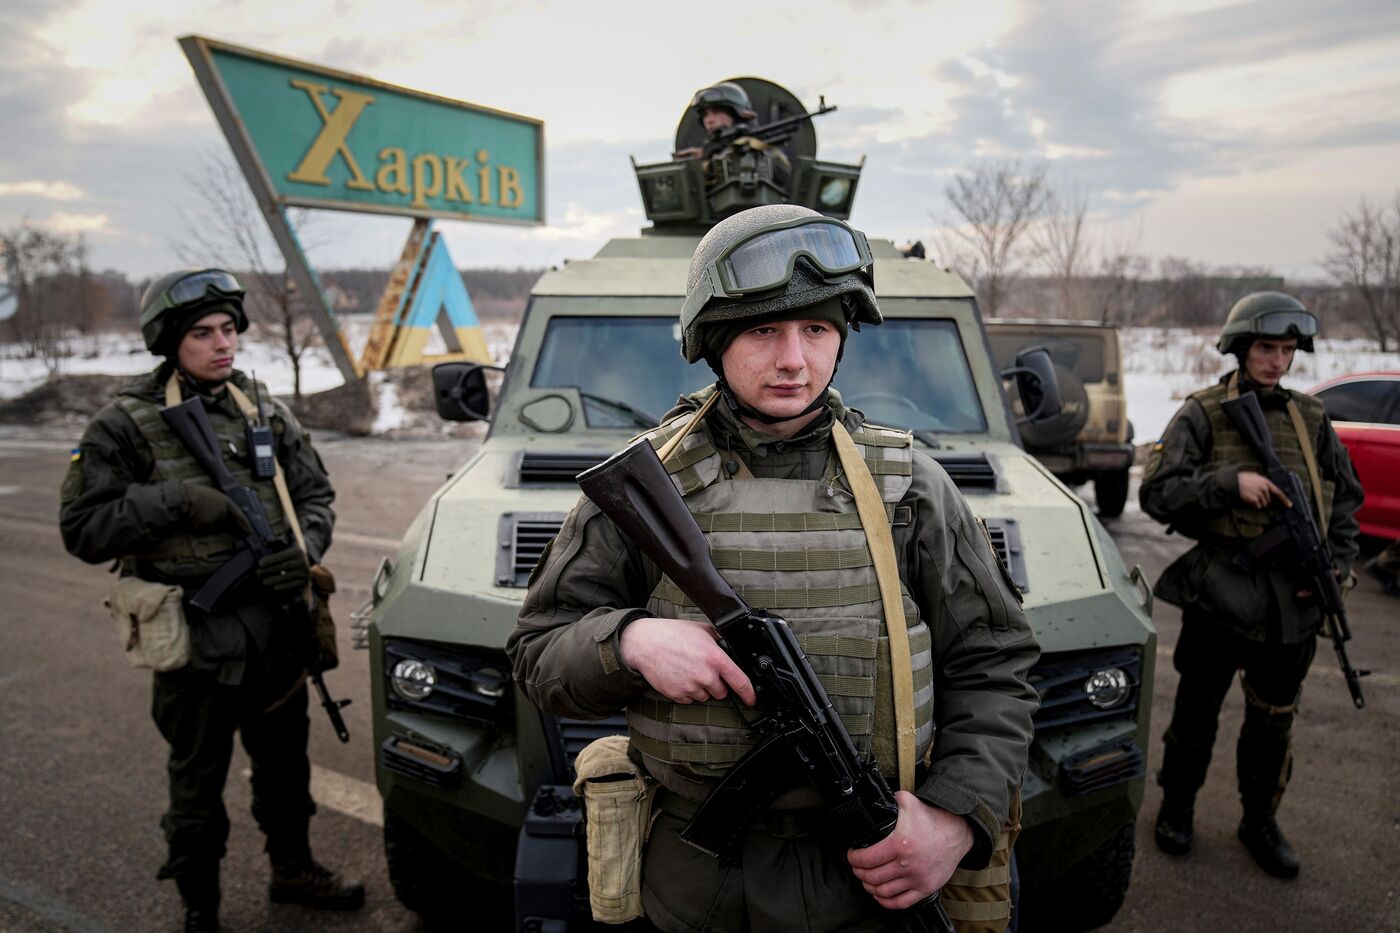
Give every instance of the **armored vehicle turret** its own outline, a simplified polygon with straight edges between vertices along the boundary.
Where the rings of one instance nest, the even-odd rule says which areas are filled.
[[[490,420],[485,441],[431,498],[373,582],[369,628],[378,786],[384,800],[389,876],[401,900],[416,911],[456,921],[500,907],[519,929],[580,929],[588,913],[587,878],[578,843],[578,807],[570,789],[574,757],[594,737],[624,729],[622,717],[585,722],[538,711],[513,684],[504,650],[536,562],[580,494],[573,478],[658,422],[679,396],[711,382],[709,370],[681,360],[679,320],[690,258],[706,227],[721,214],[783,195],[840,218],[849,214],[861,166],[819,162],[810,120],[801,120],[786,143],[792,173],[783,194],[767,160],[706,179],[701,156],[637,167],[651,227],[545,274],[534,287],[498,392],[489,392],[486,367],[446,363],[433,371],[441,414],[453,420]],[[1129,571],[1091,509],[1024,450],[1006,391],[1019,392],[1023,410],[1045,416],[1055,410],[1052,370],[1045,350],[1023,354],[1008,377],[995,363],[973,293],[961,279],[930,261],[905,259],[888,240],[870,239],[876,291],[886,323],[849,342],[834,387],[875,423],[903,427],[948,471],[986,525],[1023,598],[1044,654],[1031,676],[1043,700],[1022,793],[1024,830],[1016,850],[1028,924],[1051,896],[1055,908],[1040,915],[1056,930],[1105,924],[1120,905],[1130,877],[1135,816],[1142,801],[1155,647],[1148,586],[1136,568]],[[765,123],[806,112],[792,95],[770,82],[739,78]],[[705,142],[689,109],[676,135],[677,152]]]

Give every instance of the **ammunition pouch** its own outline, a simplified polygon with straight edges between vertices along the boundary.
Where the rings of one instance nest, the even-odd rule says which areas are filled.
[[[183,608],[183,590],[178,586],[151,582],[135,576],[118,576],[104,602],[115,624],[119,642],[131,666],[159,671],[175,670],[189,664],[191,657],[191,642],[189,628]]]
[[[320,564],[310,566],[310,577],[312,604],[312,620],[315,627],[315,637],[321,656],[321,670],[326,671],[335,669],[338,665],[338,652],[335,625],[329,606],[329,599],[336,589],[336,581],[331,571]]]
[[[1007,822],[1002,826],[987,868],[977,871],[957,869],[942,890],[941,900],[958,933],[1000,933],[1008,928],[1013,910],[1010,866],[1012,850],[1021,829],[1021,803],[1019,793],[1013,799]]]
[[[627,754],[628,742],[626,736],[612,735],[595,740],[582,751],[576,761],[577,778],[573,786],[574,794],[584,802],[588,864],[588,882],[592,917],[602,923],[622,923],[642,916],[641,889],[641,870],[643,847],[649,827],[656,784]]]

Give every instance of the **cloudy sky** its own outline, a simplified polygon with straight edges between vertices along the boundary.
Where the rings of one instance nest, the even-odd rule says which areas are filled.
[[[1360,198],[1387,199],[1400,187],[1400,5],[1395,0],[1021,3],[810,0],[806,2],[513,0],[357,2],[353,0],[183,0],[0,0],[0,228],[23,220],[87,235],[92,264],[143,276],[170,267],[191,164],[224,141],[175,39],[194,33],[544,120],[547,134],[548,225],[531,228],[440,222],[458,265],[540,266],[591,253],[609,236],[633,234],[644,222],[628,158],[664,159],[685,104],[695,88],[735,75],[761,75],[786,86],[813,108],[820,93],[840,109],[818,123],[822,157],[867,160],[852,222],[873,234],[897,240],[929,239],[949,212],[942,192],[952,174],[988,158],[1046,160],[1057,186],[1088,193],[1097,236],[1154,257],[1179,256],[1216,265],[1266,265],[1285,275],[1310,275],[1327,249],[1325,230]],[[329,213],[313,259],[318,266],[387,265],[397,256],[410,221]]]

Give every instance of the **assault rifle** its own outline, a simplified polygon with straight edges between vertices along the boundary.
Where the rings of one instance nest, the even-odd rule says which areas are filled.
[[[1279,505],[1281,516],[1247,547],[1235,555],[1233,562],[1244,571],[1253,572],[1261,562],[1285,547],[1298,560],[1326,618],[1326,626],[1355,708],[1362,709],[1365,703],[1359,680],[1370,671],[1352,669],[1344,644],[1352,637],[1343,599],[1323,533],[1318,528],[1311,509],[1309,493],[1297,474],[1287,469],[1274,452],[1270,433],[1256,394],[1249,392],[1221,403],[1225,413],[1250,448],[1264,465],[1269,479],[1282,490],[1291,502],[1291,506]]]
[[[751,608],[721,575],[711,560],[709,545],[650,444],[643,439],[577,477],[583,492],[692,599],[717,630],[721,646],[751,680],[764,712],[748,724],[760,743],[743,756],[703,801],[681,835],[686,842],[717,858],[736,855],[744,828],[782,792],[807,781],[818,789],[835,833],[851,848],[866,848],[886,838],[895,828],[899,807],[876,763],[860,754],[785,620],[764,610]],[[915,933],[952,933],[952,924],[936,891],[900,915]]]
[[[234,556],[213,573],[189,602],[204,611],[211,611],[226,592],[253,572],[262,557],[285,549],[291,542],[274,536],[270,522],[256,491],[240,484],[224,462],[217,438],[200,399],[195,397],[180,404],[163,408],[160,414],[175,436],[249,522],[252,530],[238,545]],[[294,595],[282,600],[282,609],[301,630],[309,677],[340,741],[349,742],[349,733],[340,711],[351,699],[332,700],[324,680],[322,660],[309,608],[300,596]]]
[[[739,138],[752,138],[771,146],[785,144],[796,134],[801,124],[837,109],[835,105],[827,106],[823,95],[819,100],[819,107],[817,111],[795,115],[757,126],[742,124],[724,128],[709,136],[703,148],[703,157],[709,158],[726,149]]]

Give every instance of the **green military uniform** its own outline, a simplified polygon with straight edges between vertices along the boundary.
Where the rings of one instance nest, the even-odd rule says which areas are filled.
[[[308,864],[307,825],[314,808],[309,790],[307,694],[304,682],[307,619],[288,619],[271,592],[251,573],[207,613],[184,602],[191,635],[191,661],[186,667],[154,675],[152,715],[170,746],[169,771],[170,806],[162,821],[169,849],[160,877],[216,877],[229,826],[221,798],[237,729],[253,763],[253,814],[266,836],[274,863]],[[66,547],[91,564],[119,560],[121,573],[182,587],[187,598],[234,553],[236,530],[196,532],[189,529],[190,488],[214,484],[159,418],[173,364],[168,361],[149,374],[132,380],[88,425],[63,485],[60,524]],[[276,437],[275,454],[283,469],[311,563],[317,563],[331,544],[334,492],[319,456],[293,415],[259,386]],[[243,417],[227,391],[200,397],[230,469],[245,486],[256,489],[277,535],[290,528],[271,481],[253,479]],[[237,370],[230,381],[251,396],[254,384]]]
[[[867,577],[871,555],[854,514],[851,489],[835,464],[831,427],[838,418],[861,448],[888,502],[913,660],[919,751],[931,746],[931,764],[919,768],[914,792],[925,802],[967,818],[975,841],[961,867],[974,870],[986,867],[1022,778],[1037,699],[1024,676],[1039,654],[1014,590],[968,505],[939,465],[910,448],[907,434],[871,428],[832,391],[827,409],[800,434],[785,440],[749,428],[725,405],[716,406],[669,461],[673,477],[709,538],[721,572],[755,603],[787,617],[857,743],[872,750],[894,784],[887,657],[879,599]],[[742,857],[733,864],[716,862],[678,839],[687,812],[745,748],[728,703],[669,705],[620,660],[619,631],[630,620],[648,615],[698,617],[682,596],[616,527],[586,498],[573,510],[538,568],[508,648],[518,681],[535,704],[561,714],[594,718],[626,707],[634,752],[665,790],[643,864],[643,902],[649,919],[662,930],[739,929],[880,929],[890,922],[852,874],[842,847],[826,839],[813,801],[800,791],[785,796],[746,834]],[[711,390],[687,398],[667,419],[692,415]],[[685,421],[664,426],[652,439],[658,445]]]
[[[1162,848],[1180,855],[1190,846],[1191,805],[1209,766],[1219,710],[1237,670],[1242,670],[1247,712],[1237,745],[1237,777],[1246,825],[1276,828],[1273,816],[1291,772],[1290,733],[1300,692],[1323,620],[1316,601],[1296,596],[1302,586],[1297,563],[1282,558],[1250,572],[1233,563],[1233,557],[1264,531],[1273,514],[1247,505],[1239,496],[1239,472],[1266,472],[1220,407],[1238,378],[1238,392],[1256,391],[1278,458],[1311,486],[1302,445],[1287,406],[1291,400],[1301,416],[1303,432],[1317,462],[1321,489],[1311,493],[1328,516],[1326,539],[1338,574],[1345,579],[1358,552],[1356,512],[1364,495],[1347,456],[1319,400],[1278,387],[1263,390],[1232,372],[1215,385],[1192,395],[1173,418],[1147,464],[1140,492],[1142,510],[1198,543],[1164,572],[1154,591],[1158,597],[1181,608],[1183,625],[1173,661],[1181,677],[1158,779],[1164,790],[1164,817],[1172,817],[1165,831],[1159,819],[1158,838]],[[1287,877],[1297,864],[1274,871]],[[1319,513],[1315,501],[1297,504]]]

